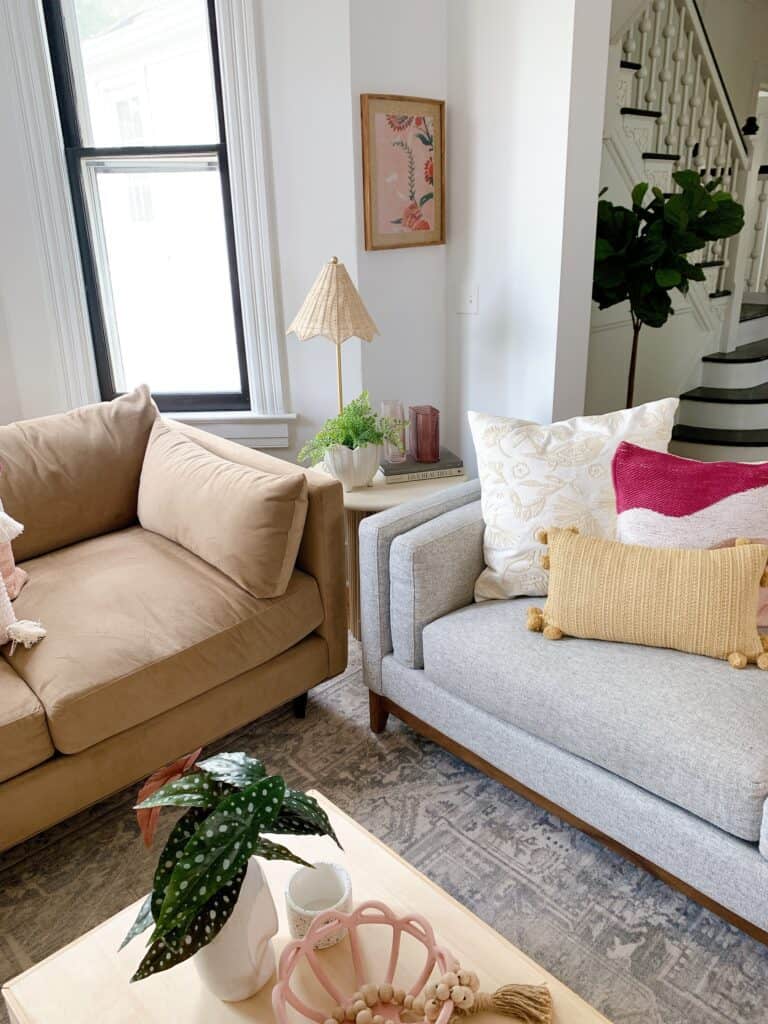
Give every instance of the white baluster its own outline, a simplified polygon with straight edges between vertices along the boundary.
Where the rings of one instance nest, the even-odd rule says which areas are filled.
[[[663,42],[663,55],[660,69],[658,73],[659,87],[659,99],[658,108],[661,112],[661,116],[657,120],[656,143],[656,152],[669,152],[665,137],[668,129],[670,115],[669,110],[670,96],[673,87],[674,67],[672,56],[674,51],[677,26],[675,15],[675,5],[674,0],[670,0],[668,5],[667,18],[662,32]]]
[[[644,83],[649,74],[648,63],[649,35],[652,28],[652,21],[649,12],[645,11],[641,16],[638,23],[638,30],[640,39],[638,60],[641,64],[641,68],[636,72],[636,85],[634,106],[640,109],[643,105]]]
[[[653,16],[652,41],[648,51],[648,57],[650,63],[646,89],[644,97],[649,109],[656,109],[655,105],[659,95],[657,84],[657,71],[659,60],[662,56],[663,52],[661,37],[663,26],[663,13],[666,7],[666,0],[653,0],[652,6]]]

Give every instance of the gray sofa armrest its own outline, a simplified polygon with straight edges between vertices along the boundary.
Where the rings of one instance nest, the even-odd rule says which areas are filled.
[[[390,617],[394,656],[403,666],[420,669],[424,667],[422,637],[424,627],[439,618],[473,602],[475,582],[484,568],[483,546],[484,524],[479,500],[445,513],[395,538],[390,552]]]
[[[361,619],[364,677],[369,689],[381,692],[381,661],[393,650],[390,619],[390,549],[395,538],[452,510],[477,501],[480,494],[480,483],[476,480],[433,495],[421,501],[408,503],[364,519],[359,528],[359,549],[361,592]]]

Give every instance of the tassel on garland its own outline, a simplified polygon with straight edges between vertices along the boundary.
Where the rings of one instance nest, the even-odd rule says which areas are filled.
[[[512,984],[500,987],[493,994],[477,992],[470,1008],[457,1008],[457,1012],[450,1018],[450,1024],[462,1024],[467,1016],[488,1011],[503,1015],[520,1024],[552,1024],[553,1014],[551,993],[546,986]]]

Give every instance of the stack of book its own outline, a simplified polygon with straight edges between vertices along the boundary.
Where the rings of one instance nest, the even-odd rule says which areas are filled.
[[[410,482],[437,479],[462,475],[464,471],[462,461],[460,457],[445,447],[441,447],[439,461],[432,463],[418,462],[409,454],[403,462],[397,463],[382,462],[381,469],[385,483],[389,484]]]

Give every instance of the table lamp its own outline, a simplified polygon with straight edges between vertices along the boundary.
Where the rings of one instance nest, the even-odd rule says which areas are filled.
[[[330,339],[336,346],[338,399],[339,414],[343,408],[341,346],[349,337],[356,337],[369,342],[379,333],[344,265],[334,256],[322,269],[305,300],[286,333],[295,333],[301,342],[319,336]]]

